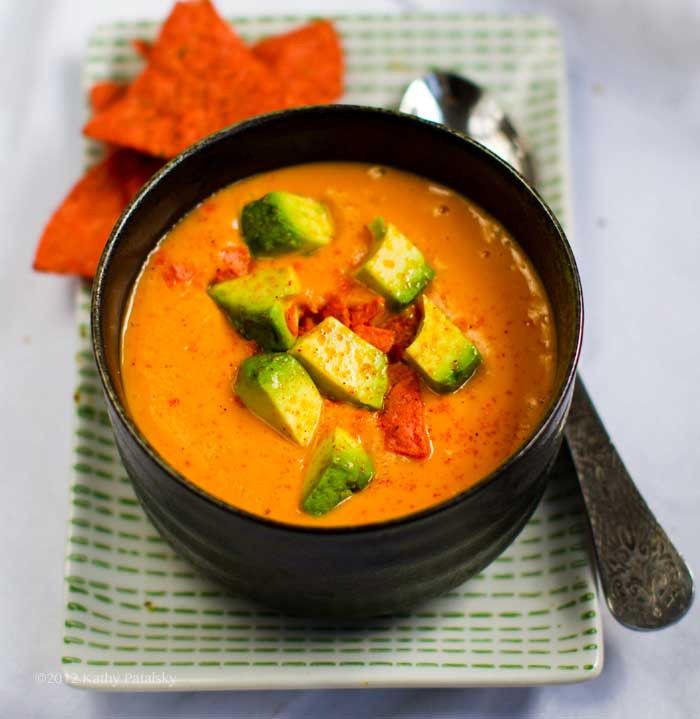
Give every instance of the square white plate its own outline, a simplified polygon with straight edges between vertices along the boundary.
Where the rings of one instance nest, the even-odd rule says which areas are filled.
[[[351,624],[288,618],[228,594],[197,575],[193,568],[174,554],[145,518],[118,458],[94,366],[89,339],[89,290],[84,286],[78,296],[79,349],[76,436],[66,574],[65,634],[62,662],[68,684],[104,689],[154,690],[280,688],[529,685],[581,681],[596,677],[602,669],[602,635],[595,581],[588,554],[588,538],[580,497],[568,456],[563,455],[542,504],[515,543],[485,571],[451,593],[402,616]],[[459,71],[496,90],[529,136],[536,156],[541,191],[565,225],[570,218],[563,60],[558,30],[546,19],[531,17],[420,14],[400,16],[344,16],[336,18],[347,51],[347,102],[395,107],[407,82],[433,65]],[[158,27],[151,23],[119,23],[100,27],[89,40],[84,77],[86,89],[99,79],[130,79],[142,65],[128,40],[153,37]],[[238,32],[251,39],[284,30],[305,20],[299,17],[234,18]],[[86,143],[87,162],[99,157],[101,147]]]

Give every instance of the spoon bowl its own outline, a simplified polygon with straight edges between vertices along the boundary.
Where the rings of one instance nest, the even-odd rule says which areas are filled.
[[[516,127],[495,95],[466,78],[452,73],[434,71],[410,83],[401,100],[399,110],[449,127],[465,134],[483,145],[506,161],[534,186],[536,178],[531,155],[523,135]]]

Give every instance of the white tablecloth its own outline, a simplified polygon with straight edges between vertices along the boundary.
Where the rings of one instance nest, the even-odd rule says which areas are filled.
[[[0,0],[0,359],[0,460],[3,476],[0,606],[0,715],[10,717],[219,717],[406,716],[563,719],[690,718],[700,714],[700,612],[696,607],[679,626],[654,634],[633,634],[605,618],[606,666],[600,679],[584,685],[506,690],[293,692],[137,695],[83,693],[48,681],[60,673],[62,580],[72,422],[73,333],[73,281],[29,272],[36,237],[52,209],[81,169],[79,130],[84,110],[78,74],[86,37],[96,22],[143,17],[162,18],[170,7],[170,0],[22,0]],[[696,479],[700,456],[700,321],[700,43],[700,5],[696,0],[617,2],[606,0],[469,0],[450,2],[300,0],[296,3],[262,0],[253,5],[221,0],[217,4],[227,14],[256,13],[445,10],[542,12],[560,20],[568,52],[576,244],[586,299],[586,334],[581,371],[627,465],[664,526],[694,567],[700,566],[700,484]]]

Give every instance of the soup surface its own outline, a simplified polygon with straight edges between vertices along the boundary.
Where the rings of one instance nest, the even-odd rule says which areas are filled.
[[[291,167],[255,176],[226,187],[195,208],[166,235],[148,259],[134,290],[122,342],[122,368],[127,407],[143,434],[166,461],[195,484],[236,507],[285,523],[330,526],[354,525],[394,518],[427,508],[469,488],[501,464],[531,434],[546,409],[553,387],[556,345],[551,311],[545,291],[526,255],[504,228],[467,199],[423,178],[397,170],[353,163],[320,163]],[[320,421],[310,445],[303,448],[279,434],[247,409],[231,389],[242,361],[258,351],[254,342],[241,338],[206,289],[243,244],[239,220],[243,206],[272,191],[285,191],[321,200],[331,212],[335,229],[332,241],[310,255],[292,254],[253,260],[252,269],[293,266],[303,287],[299,300],[317,312],[329,303],[371,299],[372,293],[354,277],[373,245],[367,226],[378,215],[395,225],[419,248],[436,275],[423,293],[447,314],[480,351],[482,362],[468,382],[454,393],[438,394],[420,382],[425,422],[430,439],[430,456],[420,459],[389,451],[380,413],[324,397]],[[300,508],[306,472],[318,441],[340,426],[359,440],[372,459],[375,475],[369,486],[321,517],[309,515]],[[370,322],[390,327],[396,316],[387,309]]]

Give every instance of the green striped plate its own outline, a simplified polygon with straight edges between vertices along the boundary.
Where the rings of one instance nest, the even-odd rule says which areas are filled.
[[[199,576],[191,566],[174,554],[145,518],[117,456],[91,352],[89,337],[89,289],[82,287],[78,297],[79,348],[75,455],[70,492],[71,511],[66,566],[65,625],[62,658],[66,682],[93,688],[163,689],[307,688],[312,687],[520,685],[580,681],[596,677],[602,669],[602,637],[596,586],[589,558],[584,515],[569,461],[561,461],[543,503],[515,543],[481,574],[449,594],[406,615],[350,625],[286,617],[228,594]],[[527,132],[536,155],[542,192],[565,225],[570,224],[566,123],[566,93],[560,35],[552,22],[534,17],[421,14],[400,16],[342,16],[337,18],[347,53],[347,102],[395,107],[407,82],[433,65],[462,72],[497,91]],[[99,79],[129,79],[142,67],[128,40],[153,37],[158,26],[136,21],[99,27],[89,40],[83,78],[86,88]],[[297,17],[233,18],[238,30],[248,39],[290,28],[304,19]],[[98,145],[86,142],[87,164],[102,153]]]

